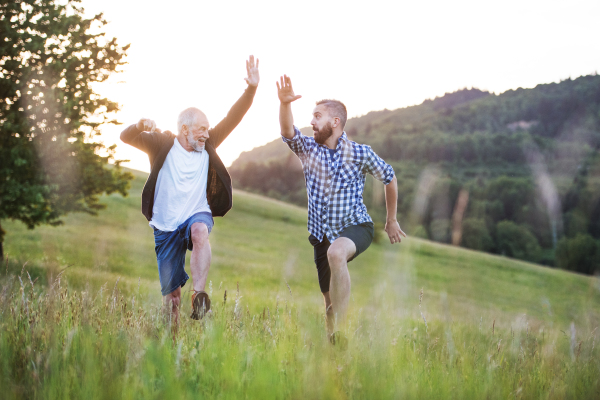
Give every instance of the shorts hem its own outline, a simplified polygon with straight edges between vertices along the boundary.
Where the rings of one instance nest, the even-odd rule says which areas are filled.
[[[185,286],[186,282],[189,280],[189,276],[186,276],[181,282],[172,289],[171,290],[167,290],[166,294],[165,291],[161,289],[161,292],[163,296],[166,296],[170,294],[176,290],[177,288]]]

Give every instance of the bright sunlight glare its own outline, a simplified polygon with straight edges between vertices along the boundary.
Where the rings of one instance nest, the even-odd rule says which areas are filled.
[[[104,28],[108,37],[117,37],[121,45],[131,43],[124,72],[97,86],[99,93],[123,105],[116,118],[124,125],[104,127],[102,139],[106,144],[118,143],[118,158],[131,160],[126,166],[149,172],[147,155],[120,142],[119,135],[122,129],[143,117],[154,119],[161,129],[176,132],[176,119],[181,110],[194,105],[204,111],[213,127],[221,120],[245,88],[245,61],[251,53],[260,59],[261,82],[252,107],[242,122],[217,151],[228,166],[243,152],[279,138],[278,105],[275,82],[282,73],[291,76],[296,93],[303,96],[293,107],[296,125],[308,127],[315,101],[325,98],[339,99],[346,104],[350,117],[362,115],[374,110],[393,109],[421,103],[425,99],[467,87],[497,92],[546,83],[593,73],[600,68],[600,56],[596,42],[600,34],[600,2],[586,0],[564,1],[532,0],[495,3],[466,0],[454,1],[374,1],[359,3],[332,1],[277,2],[273,1],[239,2],[192,1],[186,0],[132,2],[119,0],[91,1],[82,2],[88,15],[102,12],[110,24]]]

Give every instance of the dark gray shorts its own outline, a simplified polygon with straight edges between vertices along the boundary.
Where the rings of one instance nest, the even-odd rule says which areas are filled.
[[[319,283],[322,293],[329,292],[331,274],[327,256],[327,251],[331,244],[325,235],[321,242],[311,234],[308,238],[314,249],[314,259],[318,274]],[[351,261],[368,248],[372,242],[374,235],[374,228],[373,223],[369,222],[356,225],[346,228],[340,235],[340,237],[346,237],[353,241],[356,247],[356,251],[349,261]]]

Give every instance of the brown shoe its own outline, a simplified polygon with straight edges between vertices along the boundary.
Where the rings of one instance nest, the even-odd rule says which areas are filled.
[[[194,291],[191,298],[192,302],[192,313],[190,317],[195,320],[199,320],[203,318],[205,314],[209,311],[211,306],[211,302],[208,294],[204,291]]]
[[[341,331],[337,331],[329,335],[329,340],[331,344],[337,347],[342,350],[346,350],[348,346],[348,339],[343,335]]]

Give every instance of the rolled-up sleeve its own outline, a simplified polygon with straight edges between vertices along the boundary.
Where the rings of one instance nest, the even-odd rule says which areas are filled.
[[[283,136],[282,137],[283,142],[287,144],[291,151],[295,153],[299,157],[303,157],[307,152],[307,137],[303,135],[299,129],[294,125],[294,136],[290,139]]]
[[[368,146],[367,156],[365,162],[364,168],[365,172],[370,174],[378,180],[387,185],[391,182],[395,175],[395,173],[392,166],[388,164],[381,158]]]

